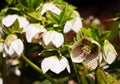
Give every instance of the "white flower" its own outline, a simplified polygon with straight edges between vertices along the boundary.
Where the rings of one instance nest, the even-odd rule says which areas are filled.
[[[64,43],[64,39],[63,34],[59,33],[55,31],[49,31],[46,33],[45,34],[43,37],[43,41],[46,47],[47,46],[53,45],[58,48],[59,47]]]
[[[4,25],[7,27],[8,27],[12,26],[16,19],[18,19],[20,27],[21,28],[25,28],[29,23],[29,22],[25,17],[19,16],[15,14],[13,15],[7,15],[7,16],[3,18],[2,23]]]
[[[56,4],[50,3],[45,3],[43,6],[41,13],[42,16],[46,11],[50,10],[48,11],[50,11],[58,15],[60,15],[61,12],[60,8],[55,5]]]
[[[23,42],[19,39],[18,39],[16,35],[12,34],[11,34],[8,36],[7,37],[5,41],[4,46],[5,53],[12,57],[12,56],[17,55],[19,57],[20,57],[23,51],[24,47]]]
[[[76,33],[79,31],[82,26],[82,22],[80,17],[76,17],[76,18],[66,22],[64,28],[63,32],[66,33],[71,32],[69,31],[74,31]]]
[[[49,70],[51,70],[51,71],[56,73],[57,74],[58,74],[64,70],[66,67],[68,71],[70,74],[70,69],[68,61],[65,57],[61,56],[61,58],[59,59],[55,56],[50,56],[52,57],[48,57],[44,58],[41,64],[41,67],[43,71],[43,73],[45,73]]]
[[[94,40],[87,37],[84,37],[78,41],[77,42],[73,44],[71,53],[70,53],[72,61],[77,63],[81,63],[81,62],[85,61],[86,65],[87,65],[92,68],[94,69],[98,66],[98,62],[99,64],[101,60],[100,59],[100,48],[99,50],[100,45]]]
[[[26,31],[26,36],[27,42],[39,42],[42,37],[45,31],[46,32],[47,31],[44,27],[38,24],[29,24],[26,28],[25,33]]]
[[[109,64],[113,63],[116,58],[117,53],[113,45],[107,40],[105,40],[104,43],[104,48],[103,46],[104,52],[103,57],[105,61]]]

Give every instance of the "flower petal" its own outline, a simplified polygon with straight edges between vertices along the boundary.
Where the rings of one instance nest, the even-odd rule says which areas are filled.
[[[29,21],[24,17],[19,16],[18,20],[20,25],[20,28],[23,28],[23,31],[25,27],[26,29],[26,27],[29,23]]]
[[[14,53],[14,51],[12,47],[11,46],[9,47],[5,44],[4,43],[4,48],[6,53],[10,56],[12,56]]]
[[[42,8],[41,15],[42,15],[48,10],[53,12],[54,13],[58,15],[62,12],[61,11],[55,4],[51,3],[47,3],[43,5],[43,10]]]
[[[78,41],[73,44],[71,53],[70,53],[72,61],[77,63],[81,63],[85,58],[84,54],[83,54],[80,52],[81,50],[80,46],[83,45],[82,40],[82,39]]]
[[[41,66],[43,73],[46,73],[49,69],[49,61],[50,61],[49,57],[47,58],[48,57],[44,58],[41,64]]]
[[[65,24],[63,32],[66,33],[67,33],[71,30],[72,26],[71,21],[67,21]]]
[[[4,19],[3,17],[2,24],[5,25],[6,27],[10,27],[18,17],[18,15],[7,15]]]
[[[104,43],[104,53],[103,57],[105,61],[109,64],[110,64],[115,60],[117,53],[113,45],[107,40],[105,40]]]
[[[32,24],[31,24],[27,26],[26,35],[27,42],[32,42],[32,39],[36,34],[41,32],[40,29],[41,28],[37,28]]]
[[[84,59],[87,60],[92,60],[97,57],[99,56],[100,51],[99,47],[100,47],[97,43],[97,42],[87,37],[83,37],[83,38],[73,44],[71,53],[70,53],[72,61],[74,62],[81,63]]]
[[[80,29],[82,26],[82,22],[80,17],[77,17],[74,22],[72,28],[73,31],[77,33]]]
[[[116,55],[114,53],[108,52],[107,56],[105,55],[103,55],[104,60],[109,64],[111,64],[115,61],[116,57]]]
[[[52,42],[57,48],[61,46],[64,42],[64,38],[62,34],[61,33],[57,33],[56,31],[56,34],[53,40],[52,41]]]
[[[87,65],[93,69],[94,69],[98,66],[99,62],[98,57],[94,57],[96,58],[90,59],[85,61]]]
[[[63,70],[64,66],[63,67],[60,65],[60,61],[56,56],[52,56],[49,62],[49,66],[51,71],[56,72],[54,73],[58,74]]]
[[[45,34],[43,37],[43,40],[46,46],[47,45],[54,39],[54,38],[56,34],[56,32],[54,31],[49,31],[46,33]]]
[[[22,53],[24,48],[23,42],[19,39],[16,40],[11,43],[11,46],[13,49],[17,54],[19,57]]]
[[[70,73],[71,71],[70,72],[70,67],[68,61],[65,57],[62,56],[62,58],[60,62],[61,65],[64,66],[66,67],[68,72]],[[63,65],[63,64],[64,64],[65,65]],[[64,70],[64,69],[63,68],[63,70]]]

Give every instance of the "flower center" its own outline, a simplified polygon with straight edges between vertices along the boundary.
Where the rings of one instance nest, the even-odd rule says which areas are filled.
[[[91,46],[90,45],[86,45],[82,47],[80,53],[81,51],[81,54],[85,55],[85,56],[91,53]]]

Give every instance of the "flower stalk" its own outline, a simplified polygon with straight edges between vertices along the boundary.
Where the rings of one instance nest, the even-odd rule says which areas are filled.
[[[81,77],[77,68],[76,64],[73,62],[72,62],[75,73],[77,78],[78,84],[82,84],[81,79]]]
[[[47,74],[44,74],[42,70],[36,65],[27,58],[26,58],[24,54],[22,54],[22,57],[25,62],[26,62],[33,68],[41,74],[53,84],[57,84],[57,82]]]
[[[7,79],[6,75],[7,76],[6,74],[7,70],[6,59],[6,55],[7,54],[3,53],[2,60],[2,72],[3,84],[7,84],[6,80],[7,81],[6,77]]]

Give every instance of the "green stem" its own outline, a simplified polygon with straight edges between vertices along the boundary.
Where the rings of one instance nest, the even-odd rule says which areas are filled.
[[[6,61],[6,55],[3,51],[2,62],[2,72],[3,84],[7,84],[7,83],[6,80],[7,82],[6,75],[7,70]]]
[[[58,84],[56,81],[47,74],[44,74],[40,68],[32,62],[27,58],[23,55],[25,54],[22,54],[22,57],[24,60],[26,62],[37,71],[50,81],[52,84]]]
[[[82,84],[81,79],[81,77],[77,69],[77,67],[75,63],[72,63],[74,68],[75,73],[78,81],[78,84]]]

